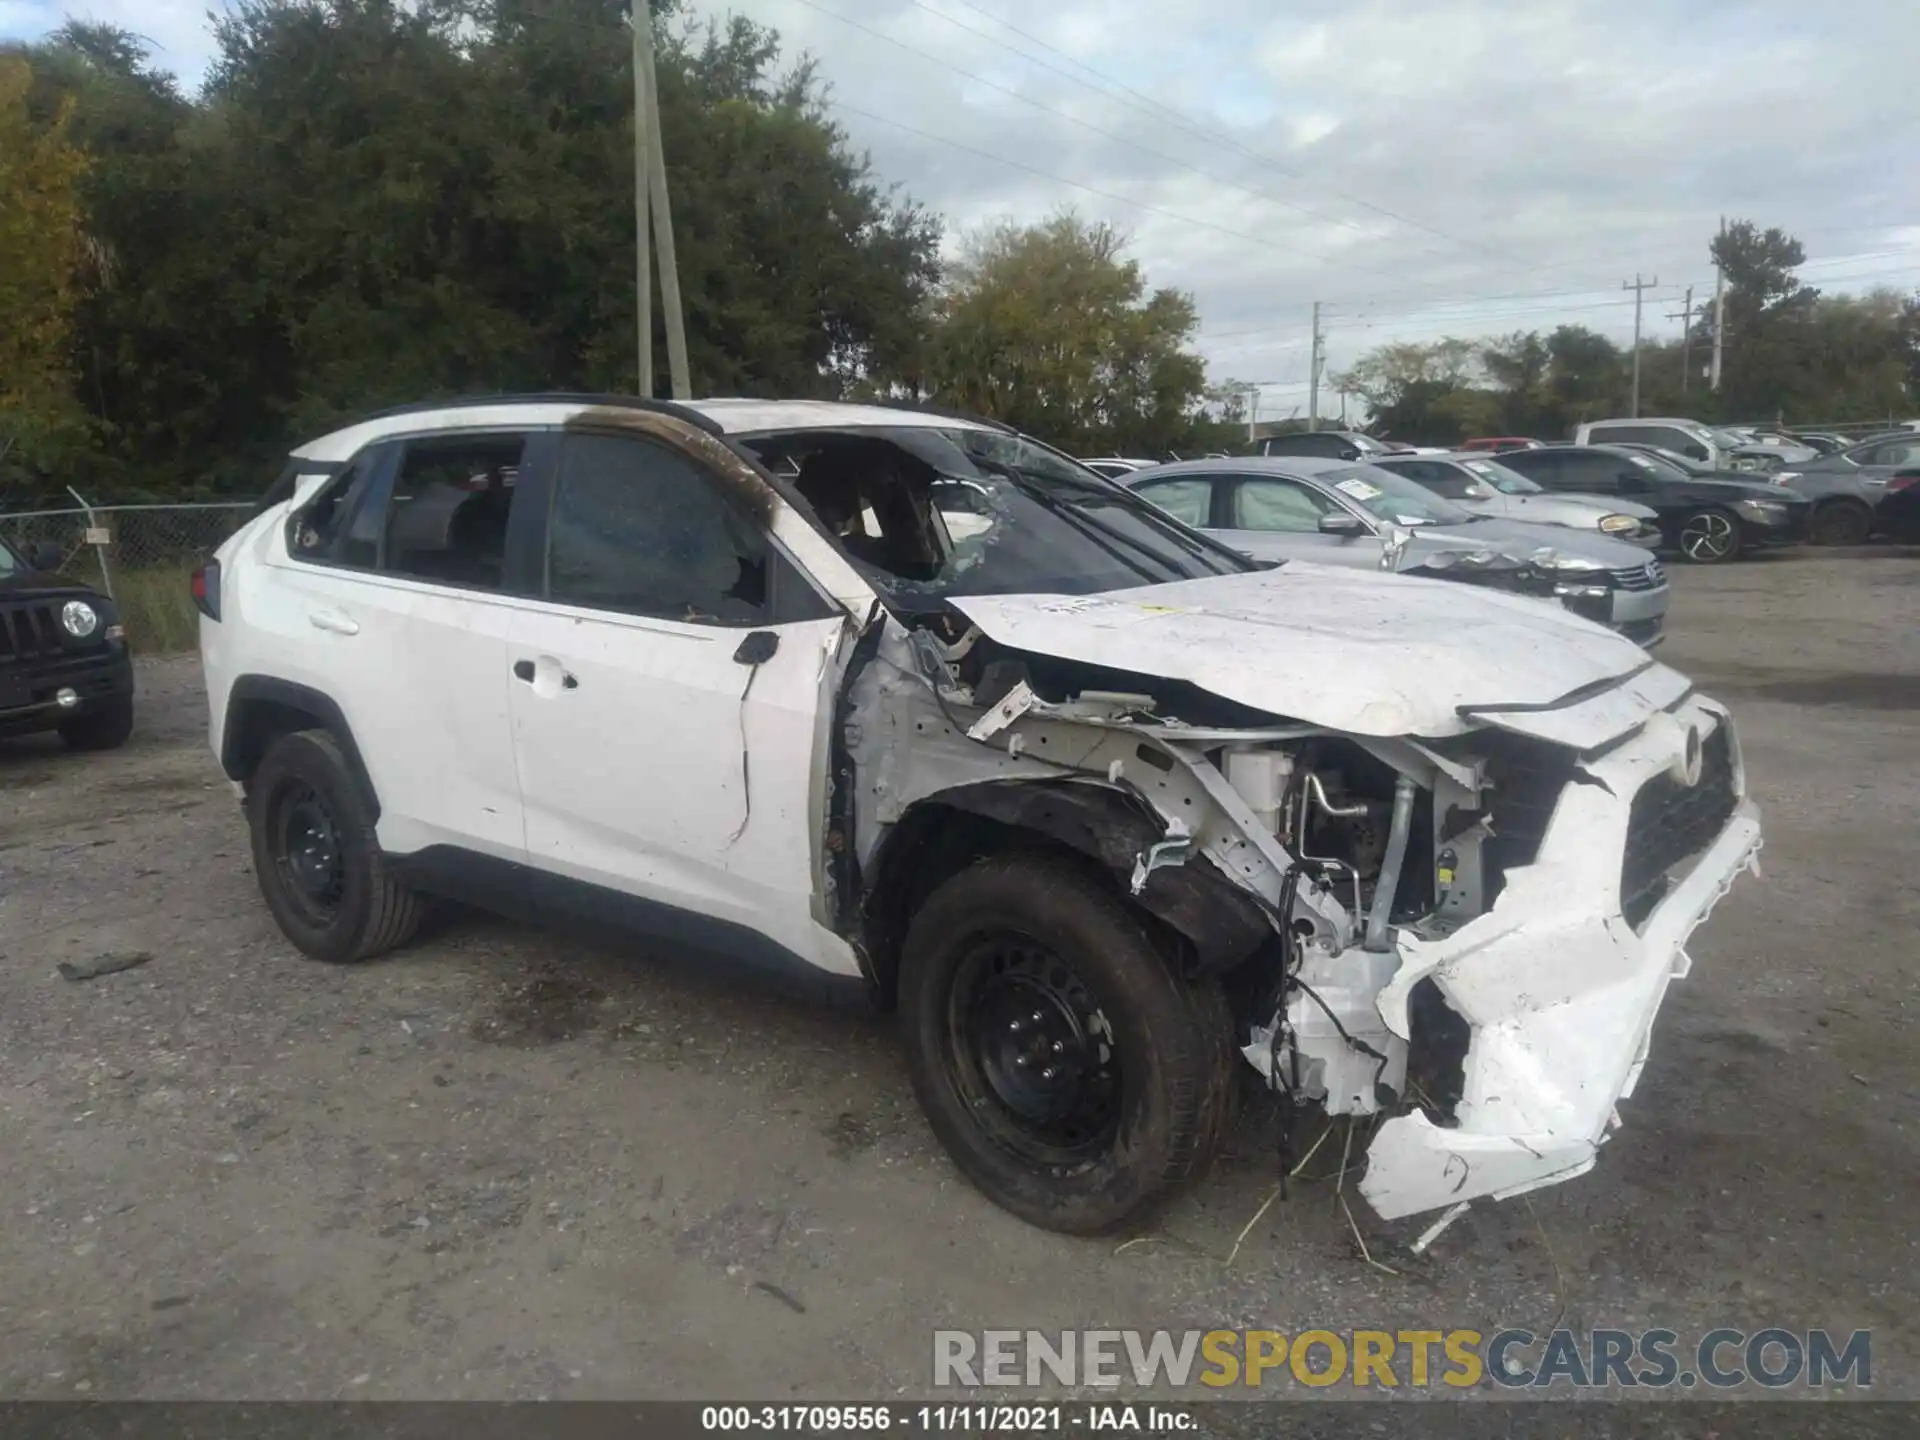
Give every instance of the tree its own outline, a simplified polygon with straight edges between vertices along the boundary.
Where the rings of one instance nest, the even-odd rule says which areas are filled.
[[[1778,228],[1759,229],[1752,221],[1740,220],[1712,240],[1709,251],[1725,277],[1722,408],[1731,416],[1769,419],[1804,402],[1803,386],[1810,375],[1805,356],[1806,329],[1818,291],[1800,284],[1795,271],[1806,257],[1801,243]]]
[[[239,0],[216,20],[218,54],[201,97],[190,102],[148,64],[143,43],[106,27],[69,25],[35,52],[41,126],[63,102],[93,160],[84,189],[87,216],[113,272],[76,312],[80,399],[103,423],[89,462],[102,494],[260,488],[289,443],[377,406],[462,392],[520,389],[632,390],[636,373],[630,41],[621,0]],[[811,64],[784,60],[775,34],[739,18],[715,25],[683,19],[678,0],[655,0],[661,107],[695,392],[826,396],[899,391],[917,386],[924,316],[937,274],[938,221],[879,182],[829,118]]]
[[[1115,228],[1064,212],[1034,226],[997,223],[969,236],[936,306],[927,373],[931,395],[944,403],[992,416],[1078,453],[1162,454],[1191,439],[1205,392],[1204,363],[1185,348],[1198,322],[1191,296],[1167,288],[1148,293],[1139,263],[1123,258],[1125,239]]]
[[[1433,343],[1398,343],[1382,346],[1360,357],[1348,370],[1332,378],[1335,388],[1361,395],[1372,414],[1373,427],[1385,435],[1417,441],[1448,443],[1463,438],[1461,432],[1485,413],[1485,407],[1460,397],[1470,389],[1476,367],[1478,346],[1465,339],[1447,338]]]
[[[68,108],[63,106],[50,125],[34,125],[29,116],[28,99],[33,80],[32,68],[19,56],[0,54],[0,455],[11,455],[10,465],[48,463],[76,438],[82,427],[80,409],[75,400],[71,356],[73,316],[78,296],[78,275],[85,251],[78,192],[86,158],[68,139]]]

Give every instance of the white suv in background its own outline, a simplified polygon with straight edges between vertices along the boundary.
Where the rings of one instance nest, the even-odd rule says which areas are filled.
[[[1611,419],[1582,423],[1575,429],[1575,445],[1638,444],[1663,449],[1720,471],[1770,471],[1817,458],[1818,452],[1806,446],[1764,443],[1730,430],[1714,427],[1689,419],[1656,417],[1640,419]]]
[[[212,748],[243,796],[260,889],[288,939],[317,959],[360,961],[407,941],[430,894],[548,919],[586,915],[663,937],[714,965],[738,958],[847,982],[898,1006],[914,1090],[957,1165],[991,1198],[1029,1221],[1068,1231],[1108,1229],[1203,1170],[1226,1132],[1241,1056],[1284,1101],[1377,1118],[1361,1192],[1388,1218],[1523,1192],[1588,1170],[1644,1063],[1651,1025],[1692,930],[1759,848],[1729,716],[1628,640],[1539,602],[1467,586],[1295,563],[1262,569],[1055,451],[992,423],[876,406],[721,399],[694,404],[537,396],[393,411],[301,446],[264,508],[197,578]]]

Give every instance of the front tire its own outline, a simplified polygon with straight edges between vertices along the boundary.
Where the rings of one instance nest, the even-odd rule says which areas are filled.
[[[1067,1233],[1105,1232],[1205,1172],[1226,1131],[1233,1092],[1232,1025],[1216,981],[1181,979],[1138,914],[1070,860],[1029,854],[985,859],[939,886],[915,915],[904,944],[898,984],[905,1046],[915,1092],[934,1130],[966,1177],[995,1203],[1037,1226]]]
[[[1826,546],[1847,546],[1864,544],[1869,539],[1873,525],[1873,514],[1866,505],[1850,500],[1834,500],[1821,505],[1815,509],[1810,528],[1810,538],[1816,544]]]
[[[281,735],[269,748],[252,778],[246,804],[256,876],[263,895],[283,933],[305,954],[324,961],[343,964],[368,959],[404,944],[419,926],[424,900],[393,876],[376,838],[374,818],[333,735],[323,729]]]
[[[93,711],[62,722],[56,727],[62,741],[69,749],[81,752],[93,752],[119,748],[130,738],[134,725],[134,704],[132,694],[113,697]]]
[[[1738,518],[1720,507],[1707,507],[1688,514],[1682,522],[1679,538],[1679,548],[1687,560],[1699,564],[1714,564],[1727,563],[1737,559],[1743,549],[1743,539]]]

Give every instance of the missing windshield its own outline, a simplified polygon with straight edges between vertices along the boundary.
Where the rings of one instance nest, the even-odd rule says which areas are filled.
[[[885,598],[908,606],[958,595],[1033,593],[1090,594],[1245,571],[1249,562],[1176,522],[1133,494],[1020,436],[962,428],[905,427],[881,430],[793,432],[743,440],[771,470],[784,474],[826,532]]]

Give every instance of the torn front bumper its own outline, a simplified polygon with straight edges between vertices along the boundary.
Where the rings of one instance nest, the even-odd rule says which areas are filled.
[[[1484,1197],[1505,1198],[1584,1174],[1619,1119],[1615,1103],[1631,1093],[1648,1053],[1651,1030],[1669,982],[1688,973],[1687,939],[1741,872],[1758,866],[1759,812],[1745,797],[1736,744],[1724,710],[1692,699],[1599,761],[1583,766],[1581,779],[1565,787],[1534,863],[1512,872],[1493,909],[1440,940],[1400,935],[1401,967],[1377,998],[1380,1013],[1393,1034],[1408,1040],[1412,987],[1429,977],[1470,1029],[1454,1126],[1446,1128],[1418,1111],[1383,1123],[1370,1148],[1362,1193],[1383,1217],[1392,1219]],[[1621,879],[1634,798],[1648,781],[1684,768],[1689,740],[1723,725],[1732,754],[1735,802],[1731,816],[1705,848],[1668,872],[1666,894],[1637,928],[1621,914]]]

